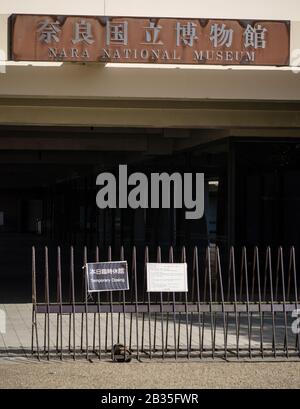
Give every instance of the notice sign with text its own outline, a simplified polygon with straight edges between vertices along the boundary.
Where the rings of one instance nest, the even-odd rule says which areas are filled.
[[[147,292],[188,292],[187,273],[187,263],[147,263]]]
[[[10,19],[10,48],[11,59],[15,61],[50,61],[73,62],[134,63],[169,64],[236,65],[265,65],[284,66],[289,65],[290,45],[290,21],[249,20],[207,19],[200,18],[170,18],[86,16],[38,15],[12,15]]]
[[[87,280],[88,286],[88,292],[114,291],[129,290],[128,270],[127,261],[118,261],[116,262],[87,263],[85,267],[86,267]]]

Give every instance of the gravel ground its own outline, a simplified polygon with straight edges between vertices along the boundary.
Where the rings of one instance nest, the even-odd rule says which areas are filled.
[[[209,362],[203,363],[131,363],[127,364],[107,363],[38,363],[30,361],[19,362],[3,361],[0,364],[0,388],[111,388],[133,389],[144,388],[255,388],[300,388],[300,363],[287,362],[279,363],[240,363]]]

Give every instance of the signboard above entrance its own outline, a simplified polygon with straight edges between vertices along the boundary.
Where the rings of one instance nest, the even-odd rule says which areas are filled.
[[[290,23],[286,21],[263,21],[241,20],[150,18],[57,16],[41,15],[11,15],[10,24],[11,59],[17,61],[48,61],[81,62],[140,63],[171,64],[256,65],[269,65],[284,66],[289,64]]]

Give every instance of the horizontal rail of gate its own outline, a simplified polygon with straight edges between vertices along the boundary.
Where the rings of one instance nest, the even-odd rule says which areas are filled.
[[[233,313],[236,311],[240,313],[247,313],[248,310],[250,313],[269,312],[279,312],[284,313],[284,311],[289,312],[295,311],[295,303],[290,304],[288,303],[283,304],[274,302],[272,306],[271,303],[251,304],[247,305],[238,303],[237,305],[231,304],[200,304],[199,306],[191,303],[185,304],[166,305],[152,304],[150,306],[142,304],[138,304],[138,313],[148,313],[149,311],[153,313],[187,313],[195,313],[199,312],[203,313],[207,313],[211,312],[216,313]],[[88,305],[86,308],[85,304],[72,306],[73,305],[64,305],[61,307],[58,305],[46,305],[39,304],[36,308],[36,313],[46,314],[48,310],[52,314],[69,314],[75,311],[75,313],[98,313],[98,305]],[[105,305],[101,304],[101,313],[136,313],[136,305],[134,304],[122,306],[123,305]]]
[[[100,248],[75,250],[73,246],[63,249],[59,246],[51,251],[47,246],[41,249],[32,248],[32,353],[40,359],[44,358],[104,360],[110,359],[125,361],[135,358],[139,360],[151,359],[190,359],[219,358],[223,359],[284,358],[300,359],[299,333],[300,303],[298,295],[296,254],[294,246],[284,251],[283,247],[261,251],[256,247],[250,250],[245,247],[239,250],[231,247],[228,254],[221,252],[218,246],[203,249],[169,248],[166,255],[159,246],[153,255],[148,248],[138,249],[134,247],[126,252],[123,246],[113,258],[111,246],[100,254]],[[128,259],[130,288],[126,291],[113,291],[89,294],[87,290],[87,277],[82,266],[89,262],[110,261]],[[147,262],[188,262],[188,293],[147,293],[146,266]],[[39,290],[42,286],[42,297]]]

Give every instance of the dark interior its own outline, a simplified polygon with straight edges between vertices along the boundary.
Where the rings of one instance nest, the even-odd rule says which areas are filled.
[[[159,244],[165,252],[170,245],[191,247],[195,245],[204,248],[209,243],[216,243],[225,250],[231,245],[242,246],[287,246],[300,244],[300,139],[226,138],[187,149],[160,155],[149,152],[140,153],[115,149],[111,151],[70,149],[52,150],[13,149],[0,151],[0,274],[1,278],[0,295],[2,302],[31,301],[31,246],[42,248],[46,244],[51,248],[74,245],[81,249],[84,244],[93,249],[97,244],[104,249],[111,245],[116,259],[121,245],[129,249],[135,244],[139,249],[148,244],[152,249]],[[140,171],[148,175],[152,172],[200,172],[205,174],[205,217],[199,220],[189,221],[184,219],[184,209],[132,209],[101,210],[97,208],[95,200],[98,188],[95,183],[97,175],[103,171],[117,172],[118,164],[128,164],[128,172]],[[25,140],[33,131],[24,132],[21,137]],[[131,142],[130,135],[125,134],[129,147]],[[73,143],[81,135],[77,131]],[[70,139],[70,131],[66,137]]]

